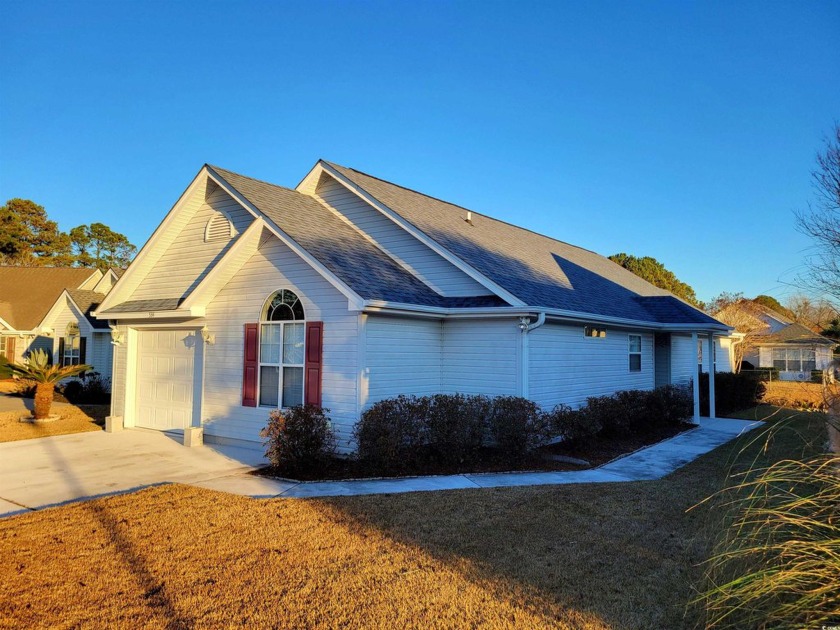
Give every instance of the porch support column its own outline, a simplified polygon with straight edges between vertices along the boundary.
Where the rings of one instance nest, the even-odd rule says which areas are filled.
[[[709,332],[708,339],[708,352],[709,374],[709,418],[716,418],[715,411],[715,343],[713,334]]]
[[[692,378],[693,388],[694,416],[695,418],[699,418],[700,414],[700,396],[699,371],[697,368],[696,354],[698,345],[698,336],[696,332],[692,332],[692,346],[691,361],[695,371],[694,377]]]

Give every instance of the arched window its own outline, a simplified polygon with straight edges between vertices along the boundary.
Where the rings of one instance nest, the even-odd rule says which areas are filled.
[[[305,315],[302,303],[294,291],[283,289],[274,293],[267,299],[262,311],[260,324],[259,373],[259,405],[264,406],[288,408],[303,403],[304,383],[304,363]]]

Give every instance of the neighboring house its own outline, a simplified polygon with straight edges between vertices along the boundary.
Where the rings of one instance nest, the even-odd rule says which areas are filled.
[[[88,364],[105,377],[111,377],[112,353],[110,331],[107,321],[97,320],[90,313],[98,306],[122,273],[118,270],[101,271],[88,268],[16,267],[1,266],[0,271],[0,353],[10,362],[20,362],[33,350],[38,348],[46,350],[53,362],[64,364]]]
[[[820,335],[806,327],[767,307],[748,300],[740,300],[717,313],[716,317],[745,333],[743,360],[747,366],[762,368],[774,367],[778,369],[780,380],[810,380],[812,370],[824,370],[832,360],[833,349],[838,345],[836,341]]]
[[[310,402],[328,407],[342,448],[352,448],[352,430],[362,411],[378,400],[403,394],[453,393],[525,396],[548,408],[560,403],[580,406],[588,397],[696,380],[698,339],[716,346],[732,329],[597,254],[491,218],[347,168],[320,160],[294,191],[215,167],[204,166],[94,314],[115,324],[115,341],[112,422],[165,430],[202,426],[208,442],[258,442],[270,409]]]

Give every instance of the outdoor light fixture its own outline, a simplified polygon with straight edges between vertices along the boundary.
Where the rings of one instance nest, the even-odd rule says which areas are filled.
[[[111,343],[118,346],[122,344],[125,339],[125,335],[124,331],[116,327],[111,326]]]
[[[206,325],[200,330],[202,338],[206,344],[211,345],[215,344],[215,335],[210,332]]]
[[[519,325],[518,325],[520,330],[523,331],[527,330],[529,325],[529,319],[526,317],[520,317],[519,321]]]

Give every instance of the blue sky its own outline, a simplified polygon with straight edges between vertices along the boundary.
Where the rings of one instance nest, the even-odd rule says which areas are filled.
[[[606,255],[621,251],[656,257],[707,300],[722,291],[771,294],[783,300],[790,292],[810,241],[795,232],[793,214],[812,198],[810,171],[822,141],[840,115],[840,2],[217,2],[28,2],[0,3],[0,201],[19,196],[37,201],[63,229],[102,220],[141,246],[205,161],[292,188],[321,156]]]

